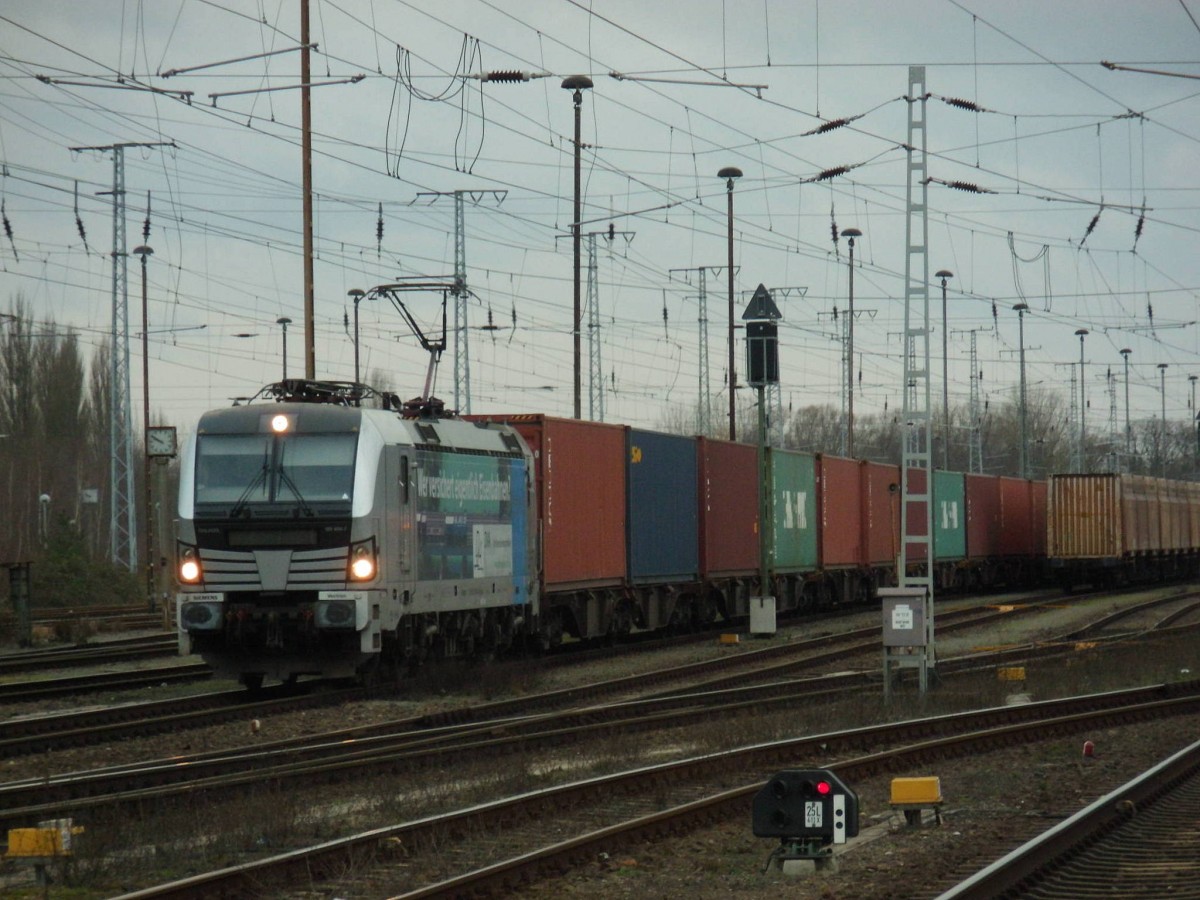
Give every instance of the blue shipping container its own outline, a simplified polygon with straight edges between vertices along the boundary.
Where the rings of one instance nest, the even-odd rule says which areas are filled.
[[[699,568],[699,539],[697,442],[694,438],[630,429],[627,433],[627,512],[629,576],[631,582],[682,582],[698,580]]]

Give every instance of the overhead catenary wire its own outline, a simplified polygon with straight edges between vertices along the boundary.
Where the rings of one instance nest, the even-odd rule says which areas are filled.
[[[744,228],[747,234],[756,230],[756,228],[753,223],[748,222],[743,226],[740,222],[740,227]],[[836,167],[829,167],[827,166],[824,170],[819,167],[814,167],[813,171],[826,171],[830,169]],[[870,206],[875,206],[875,202],[873,198],[870,202]],[[278,246],[275,241],[272,241],[272,245],[277,247]],[[692,132],[692,138],[695,139],[695,132]],[[759,146],[761,150],[762,145],[756,143],[756,146]],[[765,236],[759,239],[761,240],[765,240]],[[648,209],[652,204],[647,204]],[[646,269],[647,274],[650,274],[648,269]],[[389,222],[391,213],[389,211]],[[864,200],[864,204],[868,201]],[[694,160],[697,157],[693,157]],[[875,208],[881,208],[880,206]]]

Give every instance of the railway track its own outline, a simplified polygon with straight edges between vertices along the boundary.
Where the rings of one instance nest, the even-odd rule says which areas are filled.
[[[509,700],[452,709],[436,714],[390,723],[389,728],[402,729],[463,723],[543,712],[627,694],[641,694],[657,686],[664,693],[691,693],[741,687],[753,680],[793,679],[799,673],[832,663],[843,663],[849,656],[878,650],[880,628],[874,627],[769,645],[695,663]],[[0,743],[0,759],[162,732],[168,729],[194,728],[224,722],[246,713],[245,692],[233,691],[157,703],[134,704],[98,710],[9,720]],[[212,677],[206,666],[195,664],[130,674],[128,682],[117,675],[14,685],[0,685],[0,702],[30,696],[55,696],[84,690],[159,684],[165,681]],[[939,627],[945,631],[985,624],[1012,613],[998,609],[962,609],[943,613]],[[330,695],[330,704],[369,697],[366,689]],[[289,702],[276,692],[270,695],[272,715],[287,711]],[[344,740],[365,736],[360,728],[337,733]],[[294,708],[309,708],[311,700],[296,697]],[[1016,607],[1017,614],[1037,607]]]
[[[19,682],[0,682],[0,703],[15,704],[102,690],[127,690],[211,677],[211,671],[200,663],[170,666],[149,670],[135,670]],[[76,666],[114,664],[133,659],[167,656],[177,651],[176,641],[173,635],[152,635],[104,642],[99,645],[20,652],[0,655],[0,679],[10,674]],[[986,618],[956,626],[955,619],[971,615],[971,608],[939,611],[939,628],[950,631],[1002,617],[1006,613],[1035,611],[1060,602],[1061,596],[1018,595],[1009,602],[995,604]],[[660,640],[623,645],[619,653],[636,654],[710,640],[718,631],[697,635],[684,635]],[[548,668],[582,663],[588,660],[612,657],[613,648],[588,648],[554,655],[538,661],[537,665]],[[858,650],[874,652],[871,641],[879,632],[879,628],[865,628],[854,632],[864,639]],[[828,619],[822,618],[819,623],[827,625]]]
[[[829,766],[851,783],[891,771],[1056,735],[1073,734],[1084,728],[1111,727],[1156,717],[1188,715],[1200,710],[1200,684],[1123,692],[903,722],[762,744],[579,781],[367,832],[124,895],[122,900],[306,894],[317,883],[343,897],[402,896],[408,898],[463,895],[513,890],[526,881],[632,845],[652,837],[686,831],[717,817],[746,816],[751,798],[766,782],[745,783],[738,773],[770,770],[803,759],[818,761],[841,757],[843,761]]]
[[[368,695],[364,689],[326,690],[314,684],[312,691],[299,694],[281,686],[252,695],[243,689],[210,692],[193,696],[71,711],[67,713],[12,719],[5,722],[0,745],[0,759],[129,739],[134,737],[217,724],[245,717],[249,709],[256,716],[276,715],[301,709],[340,704],[362,699]]]
[[[16,826],[28,822],[157,801],[184,794],[194,797],[203,791],[211,801],[253,785],[344,781],[367,774],[380,775],[438,764],[447,759],[499,758],[512,755],[538,756],[603,738],[625,739],[640,733],[728,719],[811,703],[814,697],[862,690],[878,678],[873,672],[844,672],[833,675],[712,689],[703,687],[687,693],[668,692],[637,700],[560,710],[572,701],[627,687],[628,679],[599,683],[583,688],[462,709],[432,716],[426,715],[221,751],[177,755],[161,760],[0,784],[0,826]],[[243,692],[237,709],[217,708],[177,714],[159,722],[171,730],[198,717],[240,718],[270,713],[271,705],[249,705]],[[974,655],[942,661],[943,677],[992,665],[1009,654]],[[342,702],[347,696],[337,693],[306,698],[311,705]],[[279,708],[295,708],[290,699],[279,699]],[[826,654],[814,656],[814,665],[824,662]],[[79,731],[65,737],[80,740]]]
[[[164,684],[190,682],[211,678],[213,674],[209,666],[203,663],[182,663],[168,666],[73,676],[61,676],[39,680],[0,683],[0,703],[27,703],[53,697],[73,696],[99,691],[130,690],[160,686]],[[5,722],[6,733],[10,725]],[[64,719],[72,714],[66,713]]]
[[[546,758],[554,753],[570,755],[570,751],[550,750],[586,740],[586,735],[627,735],[669,728],[672,724],[702,717],[699,708],[705,705],[725,710],[712,715],[737,715],[737,709],[762,711],[772,707],[774,691],[780,703],[812,705],[801,699],[815,691],[843,691],[858,678],[857,690],[878,674],[870,671],[829,681],[812,678],[799,685],[794,677],[768,687],[749,685],[744,691],[711,700],[672,695],[669,677],[656,685],[669,687],[658,699],[638,704],[610,704],[605,708],[580,711],[573,723],[519,707],[523,701],[500,703],[453,711],[410,721],[409,748],[365,740],[366,731],[360,729],[349,745],[352,751],[364,750],[361,759],[337,760],[337,752],[315,763],[316,777],[305,775],[300,752],[293,756],[278,753],[276,743],[257,746],[260,757],[279,756],[281,772],[274,773],[245,764],[234,780],[251,793],[266,782],[285,784],[294,779],[297,789],[304,784],[353,777],[360,772],[369,779],[387,770],[387,763],[371,762],[369,748],[381,758],[397,757],[393,770],[425,765],[437,759],[468,758],[477,753],[493,760],[524,749],[519,758]],[[196,796],[196,802],[204,805],[227,789],[217,783],[222,777],[218,765],[191,786],[168,788],[161,796],[169,796],[172,789]],[[100,810],[102,820],[112,821],[103,810],[113,808],[102,787],[89,786],[77,793],[90,796],[82,807],[84,820]],[[586,702],[587,694],[582,688],[558,692],[536,701],[544,711],[557,705]],[[958,660],[942,659],[938,667],[949,675],[954,667],[987,666],[988,660],[977,654]],[[613,681],[608,690],[613,695],[632,689],[627,682],[636,682],[639,690],[645,689],[646,675]],[[187,757],[173,761],[173,768],[202,770],[197,757]],[[327,743],[337,743],[339,752],[347,751],[346,732],[323,735]],[[677,676],[692,681],[700,680],[693,665],[676,669]],[[47,808],[24,810],[41,818],[54,817],[57,813]],[[155,793],[147,788],[140,796],[141,804],[154,804]],[[247,706],[228,717],[247,718]],[[767,665],[787,660],[774,659],[769,653],[763,655]],[[964,621],[979,613],[965,610],[959,613]],[[479,751],[469,749],[471,740],[481,743]],[[0,798],[0,807],[10,807],[8,798]],[[446,723],[458,723],[458,730],[445,727]],[[583,737],[570,736],[575,728]],[[244,699],[244,692],[229,692]],[[1060,653],[1069,642],[1056,647]],[[778,647],[760,648],[778,652]],[[628,736],[616,740],[628,743]],[[495,720],[506,715],[507,721]],[[954,616],[945,615],[948,623]]]
[[[1200,862],[1194,848],[1200,802],[1200,742],[1197,742],[1098,800],[1065,821],[1023,845],[942,895],[940,900],[1001,900],[1007,898],[1082,900],[1095,897],[1145,898],[1155,900],[1164,896],[1200,896]]]
[[[148,611],[145,605],[129,606],[90,607],[35,610],[31,622],[33,627],[54,634],[69,633],[82,629],[89,633],[105,633],[141,630],[163,630],[164,618],[162,611]]]
[[[157,634],[153,635],[113,639],[86,645],[25,651],[0,655],[0,677],[21,673],[82,666],[93,666],[125,662],[131,660],[161,657],[178,653],[178,637],[173,634]]]

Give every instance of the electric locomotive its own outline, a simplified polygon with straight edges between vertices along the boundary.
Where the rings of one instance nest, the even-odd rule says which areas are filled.
[[[303,675],[360,677],[432,654],[452,656],[504,648],[536,618],[538,603],[535,508],[529,449],[514,428],[442,416],[438,400],[399,402],[398,397],[352,383],[291,380],[269,385],[251,402],[205,413],[182,454],[177,542],[177,622],[181,654],[197,653],[217,671],[256,689],[267,678],[290,682]]]

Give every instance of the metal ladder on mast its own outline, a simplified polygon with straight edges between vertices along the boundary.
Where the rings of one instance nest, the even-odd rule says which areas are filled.
[[[909,106],[907,154],[905,303],[904,326],[904,388],[900,557],[898,561],[898,583],[901,588],[923,589],[928,600],[925,619],[927,655],[926,665],[932,669],[936,664],[934,649],[933,585],[933,479],[931,444],[930,324],[929,289],[925,66],[910,66],[907,98]],[[909,561],[922,557],[926,561],[924,574],[909,574]],[[925,485],[921,489],[910,476],[918,469],[926,471]],[[920,672],[922,693],[925,688],[926,674],[924,665]],[[914,190],[920,191],[918,199],[914,200]]]

